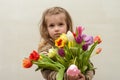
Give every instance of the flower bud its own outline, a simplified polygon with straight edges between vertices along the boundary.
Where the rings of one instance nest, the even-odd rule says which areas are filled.
[[[70,76],[78,76],[80,72],[80,71],[77,67],[77,66],[73,64],[71,65],[70,66],[67,70],[67,75]]]
[[[82,48],[85,52],[88,48],[88,44],[84,44],[82,47]]]
[[[99,54],[102,50],[102,48],[98,48],[96,51],[96,54]]]

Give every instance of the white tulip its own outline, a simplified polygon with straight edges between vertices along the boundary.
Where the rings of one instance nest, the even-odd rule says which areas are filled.
[[[74,39],[74,37],[71,31],[68,31],[66,37],[67,35],[67,37],[69,41],[73,41]]]

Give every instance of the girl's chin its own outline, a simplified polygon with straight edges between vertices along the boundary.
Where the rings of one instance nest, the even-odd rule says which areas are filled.
[[[61,36],[59,35],[54,37],[56,38],[55,39],[59,38]]]
[[[59,38],[59,36],[56,37],[55,36],[53,40],[55,40]]]

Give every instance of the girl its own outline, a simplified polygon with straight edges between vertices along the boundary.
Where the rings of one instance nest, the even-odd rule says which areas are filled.
[[[71,16],[69,14],[66,10],[60,7],[54,7],[47,9],[43,14],[40,27],[40,34],[42,38],[42,39],[39,46],[38,51],[40,54],[41,52],[47,55],[48,51],[48,49],[50,49],[53,45],[54,47],[54,40],[59,37],[62,33],[67,33],[68,30],[73,31],[72,26],[73,28],[72,23]],[[94,71],[87,71],[86,75],[80,74],[77,77],[67,76],[65,72],[64,76],[64,80],[92,80],[93,74],[94,76]],[[56,80],[56,76],[57,72],[50,70],[43,69],[42,71],[41,69],[41,72],[43,76],[46,80]]]

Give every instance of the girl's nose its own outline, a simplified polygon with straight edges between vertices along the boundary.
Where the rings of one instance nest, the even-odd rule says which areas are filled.
[[[59,27],[57,26],[55,26],[55,31],[59,31]]]

